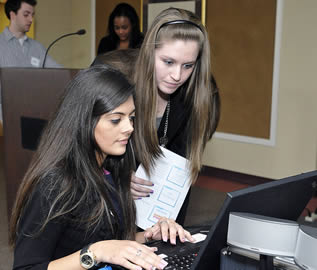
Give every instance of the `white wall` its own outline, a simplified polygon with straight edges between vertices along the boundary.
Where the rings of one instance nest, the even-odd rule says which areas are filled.
[[[204,157],[204,165],[260,176],[276,179],[316,169],[317,147],[316,143],[317,91],[317,37],[315,29],[317,22],[317,1],[313,0],[285,0],[283,4],[282,29],[280,59],[277,117],[276,142],[275,146],[269,146],[250,144],[215,138],[208,145]]]

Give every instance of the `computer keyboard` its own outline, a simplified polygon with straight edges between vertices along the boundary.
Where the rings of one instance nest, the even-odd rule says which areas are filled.
[[[184,255],[178,255],[168,256],[163,259],[168,262],[168,265],[163,269],[166,270],[175,270],[190,269],[191,266],[197,255],[197,253],[190,253],[192,254]]]

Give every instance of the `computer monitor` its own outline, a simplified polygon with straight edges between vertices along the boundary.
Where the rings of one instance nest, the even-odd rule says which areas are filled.
[[[216,269],[220,269],[220,251],[226,246],[229,215],[232,211],[241,212],[246,212],[261,215],[296,221],[299,217],[316,190],[317,184],[317,171],[314,171],[298,175],[239,190],[227,193],[227,197],[214,222],[210,230],[206,239],[200,249],[198,255],[191,268],[197,270]]]

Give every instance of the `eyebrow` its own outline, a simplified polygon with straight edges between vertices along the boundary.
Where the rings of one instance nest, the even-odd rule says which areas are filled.
[[[35,12],[28,11],[24,11],[23,14],[24,15],[32,14],[34,17],[35,13]]]
[[[171,60],[175,62],[179,62],[173,57],[165,55],[161,55],[160,57],[162,57],[162,58]],[[181,64],[193,64],[197,62],[197,59],[183,63]]]
[[[125,115],[125,113],[119,112],[112,112],[108,115],[112,115],[116,114],[121,115]],[[133,111],[128,114],[130,115],[132,114],[135,113],[135,108]]]

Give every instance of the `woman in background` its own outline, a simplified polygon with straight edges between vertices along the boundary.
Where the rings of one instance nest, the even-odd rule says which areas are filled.
[[[193,241],[191,235],[175,222],[163,217],[152,227],[143,232],[136,233],[135,219],[136,219],[135,207],[130,190],[131,172],[134,168],[134,155],[130,137],[133,131],[133,122],[135,111],[133,96],[134,89],[121,73],[105,66],[96,66],[79,72],[66,89],[65,94],[54,116],[50,121],[44,132],[37,150],[22,182],[18,192],[11,220],[10,231],[10,242],[14,247],[14,269],[61,270],[66,269],[95,269],[106,264],[120,265],[128,269],[163,269],[167,263],[154,253],[155,249],[142,244],[148,239],[168,239],[175,245],[177,234],[183,242],[186,238]]]
[[[211,138],[216,129],[219,119],[220,101],[217,86],[211,72],[209,41],[207,31],[199,19],[192,12],[175,8],[170,8],[163,11],[155,18],[147,32],[138,57],[135,76],[136,90],[136,114],[137,120],[135,128],[136,145],[138,160],[149,174],[157,157],[161,155],[160,145],[190,160],[191,183],[194,184],[202,165],[202,157],[206,144]],[[150,196],[152,183],[132,176],[132,193],[135,199]],[[189,192],[177,218],[178,223],[183,225],[189,198]]]
[[[108,35],[101,39],[98,48],[97,55],[102,54],[109,51],[120,49],[134,48],[138,48],[141,46],[143,39],[143,35],[140,31],[140,27],[139,18],[134,8],[126,3],[119,3],[115,8],[110,15],[108,22]]]

